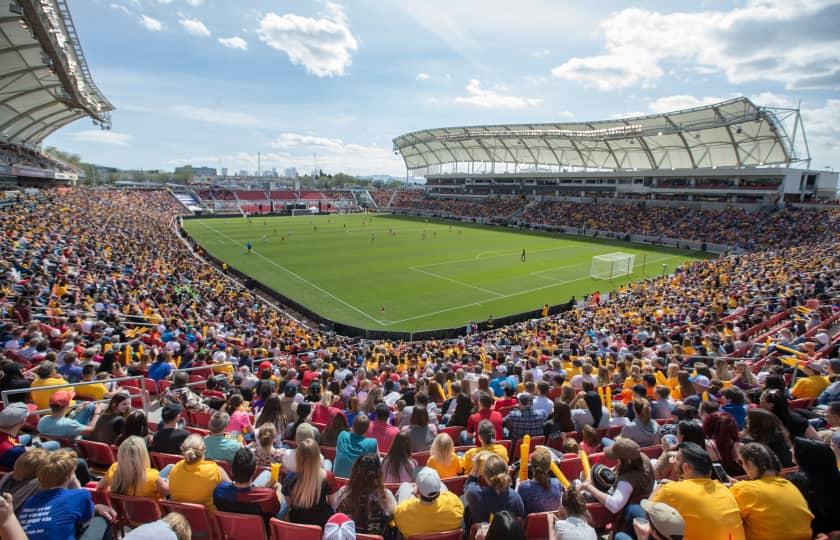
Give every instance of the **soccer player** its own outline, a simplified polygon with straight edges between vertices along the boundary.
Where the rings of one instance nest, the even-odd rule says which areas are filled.
[[[246,244],[246,246],[248,253],[251,253],[252,251],[252,247],[253,247],[251,242],[249,240]]]
[[[526,262],[526,251],[527,250],[523,249],[521,255],[521,262]]]

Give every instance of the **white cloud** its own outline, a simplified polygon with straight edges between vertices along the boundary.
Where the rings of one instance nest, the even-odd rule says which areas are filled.
[[[187,105],[174,105],[169,107],[169,111],[179,117],[191,120],[234,127],[258,127],[262,124],[259,118],[246,113],[232,111],[228,111],[221,109],[199,107]]]
[[[212,34],[203,22],[197,19],[181,16],[179,22],[181,25],[189,34],[200,37],[208,37]]]
[[[673,95],[659,98],[649,102],[648,107],[652,113],[663,113],[692,108],[722,102],[735,96],[725,97],[705,97],[699,98],[689,95]]]
[[[144,14],[139,17],[140,24],[148,30],[155,32],[159,32],[165,29],[164,24],[160,21]]]
[[[174,1],[172,0],[157,0],[158,3],[161,4],[167,5],[172,3]]]
[[[726,11],[678,12],[665,14],[634,8],[614,13],[600,23],[600,30],[604,38],[605,54],[572,58],[552,70],[554,77],[578,82],[602,90],[618,89],[634,85],[650,86],[665,73],[661,65],[665,62],[687,63],[706,72],[723,73],[730,83],[738,84],[765,79],[781,83],[787,88],[840,88],[840,33],[836,32],[840,9],[840,2],[833,0],[749,0],[745,6]]]
[[[828,99],[823,107],[815,108],[803,108],[801,112],[805,129],[811,149],[811,154],[814,159],[812,168],[821,168],[825,165],[831,163],[837,168],[840,158],[840,99]]]
[[[236,49],[247,50],[247,42],[243,38],[236,36],[228,38],[218,38],[218,42],[224,46],[228,48]]]
[[[204,4],[204,0],[186,0],[186,3],[193,7],[198,7]]]
[[[129,134],[96,129],[92,129],[68,134],[73,139],[80,142],[98,143],[117,146],[128,146],[129,141],[134,137]]]
[[[358,48],[358,42],[351,32],[343,7],[327,1],[327,13],[316,19],[288,13],[281,15],[271,12],[262,17],[257,30],[260,40],[270,47],[286,53],[290,61],[296,65],[303,65],[308,72],[318,77],[340,76],[345,74],[345,70],[351,63],[351,53]]]
[[[111,3],[110,6],[111,8],[121,12],[126,15],[133,15],[133,12],[127,7],[123,5],[115,3]]]
[[[427,73],[422,72],[417,74],[416,79],[418,81],[426,81],[430,79],[430,77],[428,73]]]
[[[533,106],[537,106],[542,103],[543,99],[523,97],[503,94],[491,89],[482,89],[479,79],[471,79],[466,87],[467,96],[460,96],[455,98],[455,103],[468,105],[483,108],[496,108],[519,109]]]

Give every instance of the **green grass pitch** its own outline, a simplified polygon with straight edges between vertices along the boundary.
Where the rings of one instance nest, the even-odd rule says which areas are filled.
[[[419,218],[358,214],[354,215],[191,219],[183,221],[185,230],[212,255],[329,319],[368,329],[412,332],[462,326],[472,320],[484,320],[536,309],[546,303],[553,305],[598,290],[603,293],[625,283],[662,273],[664,264],[669,272],[684,261],[699,258],[696,252],[642,246],[628,243],[522,231]],[[610,281],[589,278],[592,256],[619,251],[636,254],[634,275]],[[249,254],[245,246],[249,241],[254,248]],[[523,248],[526,252],[526,262],[520,261]]]

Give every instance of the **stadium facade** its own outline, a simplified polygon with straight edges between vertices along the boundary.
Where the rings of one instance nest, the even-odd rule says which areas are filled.
[[[493,125],[440,128],[417,131],[394,138],[394,150],[402,156],[409,174],[426,176],[430,196],[475,197],[522,195],[544,198],[588,198],[648,201],[652,204],[669,204],[673,201],[691,205],[778,205],[787,202],[834,201],[840,190],[837,173],[809,169],[811,159],[802,118],[798,109],[756,106],[749,98],[741,97],[716,104],[662,114],[593,122]]]
[[[81,118],[91,118],[96,126],[108,130],[111,125],[110,113],[114,108],[94,83],[85,59],[66,0],[14,0],[0,6],[0,139],[3,145],[0,181],[37,183],[45,181],[74,182],[80,172],[65,164],[55,161],[40,153],[40,145],[47,136],[64,126]]]

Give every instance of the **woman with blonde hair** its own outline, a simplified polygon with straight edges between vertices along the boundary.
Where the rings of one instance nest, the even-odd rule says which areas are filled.
[[[312,439],[307,439],[298,444],[295,454],[296,472],[287,474],[282,487],[282,492],[289,507],[288,520],[294,523],[323,526],[334,512],[332,506],[336,488],[332,474],[325,471],[321,468],[321,457],[319,445]]]
[[[258,429],[256,441],[249,446],[255,455],[257,467],[268,467],[275,463],[280,463],[284,455],[284,451],[274,447],[274,444],[277,433],[274,424],[270,423],[262,424]]]
[[[170,497],[173,501],[203,504],[209,510],[216,510],[213,501],[213,492],[217,485],[223,481],[230,481],[228,474],[214,462],[206,460],[205,455],[206,448],[203,438],[196,434],[191,434],[182,442],[181,449],[184,459],[176,464],[169,473]]]
[[[124,540],[145,540],[149,538],[171,538],[170,532],[174,534],[176,540],[192,540],[191,528],[188,522],[184,516],[177,512],[171,512],[159,520],[141,525],[124,536]]]
[[[714,374],[716,379],[723,381],[728,381],[732,380],[733,376],[730,371],[727,359],[724,357],[719,357],[714,360]]]
[[[12,496],[14,513],[18,511],[26,499],[40,489],[37,478],[37,472],[44,462],[48,454],[47,450],[40,448],[31,448],[16,459],[11,473],[5,475],[0,481],[0,494],[8,493]]]
[[[746,362],[740,361],[734,364],[734,370],[735,374],[731,381],[732,385],[737,387],[742,390],[746,390],[760,386],[750,367]]]
[[[130,436],[120,444],[117,454],[117,461],[111,465],[97,486],[98,490],[105,491],[109,490],[113,493],[121,495],[152,498],[157,500],[169,493],[169,486],[166,478],[161,477],[157,469],[151,468],[149,456],[144,439],[137,436]]]
[[[435,437],[430,450],[430,456],[425,466],[435,469],[438,473],[441,479],[450,478],[459,475],[462,469],[460,460],[454,450],[454,443],[451,437],[445,433],[440,433]]]
[[[488,522],[490,515],[506,510],[521,518],[526,516],[523,502],[519,494],[511,488],[511,479],[508,469],[508,465],[501,458],[494,454],[487,455],[484,451],[476,455],[474,464],[465,486],[464,497],[472,522]],[[465,527],[470,528],[472,523],[467,523]]]

